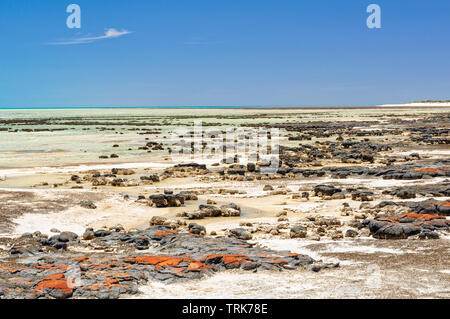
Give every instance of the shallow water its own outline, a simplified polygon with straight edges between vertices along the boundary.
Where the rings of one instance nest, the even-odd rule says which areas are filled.
[[[355,119],[368,120],[385,113],[394,114],[403,114],[411,111],[403,110],[363,109],[347,110],[327,110],[297,109],[293,110],[255,109],[134,109],[118,108],[112,109],[4,109],[0,110],[0,168],[47,166],[56,166],[99,162],[99,155],[119,154],[119,159],[101,160],[106,163],[136,162],[151,161],[162,153],[155,151],[150,154],[136,149],[146,143],[145,137],[162,141],[165,135],[169,137],[169,133],[178,128],[191,127],[196,120],[205,124],[207,129],[214,129],[223,125],[242,126],[264,123],[292,123],[322,120],[346,121]],[[159,135],[138,135],[136,129],[161,130]],[[20,120],[50,120],[44,125],[37,123],[30,125]],[[52,132],[23,132],[22,129],[56,129]],[[445,112],[445,109],[413,110],[418,114],[425,112]],[[20,130],[16,133],[1,131],[1,129]],[[284,140],[281,144],[290,145],[299,144]],[[120,148],[111,148],[114,143],[120,144]],[[14,123],[2,122],[15,119]]]
[[[36,181],[44,179],[50,183],[61,178],[67,180],[71,173],[95,169],[126,168],[160,170],[172,165],[173,161],[166,161],[160,152],[149,153],[136,150],[148,141],[159,140],[176,128],[190,126],[196,119],[212,125],[207,128],[219,128],[223,125],[245,125],[263,123],[291,123],[315,121],[381,120],[383,114],[409,114],[410,110],[349,110],[339,111],[317,110],[267,110],[215,109],[211,110],[149,109],[72,109],[68,110],[0,110],[0,122],[0,128],[19,129],[17,133],[0,131],[0,177],[9,176],[1,187],[25,187],[38,183],[29,175],[36,174]],[[340,262],[341,267],[316,273],[304,270],[250,273],[236,270],[219,273],[204,279],[168,285],[160,282],[152,282],[141,288],[143,298],[394,298],[402,297],[450,298],[450,276],[449,237],[433,241],[404,240],[396,241],[361,239],[336,241],[326,240],[318,241],[290,239],[260,235],[253,239],[261,245],[278,250],[286,250],[309,255],[318,260]],[[65,231],[70,230],[80,234],[88,227],[100,228],[120,223],[127,228],[145,226],[155,214],[173,217],[181,210],[194,209],[194,204],[186,208],[156,209],[143,204],[123,201],[122,191],[128,194],[147,194],[167,188],[180,189],[231,188],[245,190],[247,194],[227,195],[215,194],[200,196],[199,204],[212,197],[219,204],[234,201],[243,208],[241,218],[220,218],[197,221],[207,227],[208,231],[238,226],[242,220],[274,224],[277,211],[287,207],[298,212],[297,216],[289,213],[290,222],[316,210],[325,215],[340,215],[338,208],[342,200],[318,202],[312,197],[310,202],[293,201],[282,196],[270,196],[261,189],[267,183],[275,186],[285,186],[296,191],[302,188],[325,182],[346,186],[362,185],[373,188],[382,188],[443,182],[444,178],[415,181],[384,180],[379,178],[353,178],[343,179],[321,178],[301,178],[294,180],[278,180],[247,182],[209,182],[190,178],[174,181],[169,179],[153,186],[130,187],[125,189],[105,187],[96,202],[98,209],[94,211],[80,208],[78,200],[62,210],[52,212],[24,214],[15,219],[16,226],[13,233],[17,235],[38,230],[48,234],[53,227]],[[43,119],[52,118],[52,125],[7,124],[1,121],[8,119]],[[32,190],[48,201],[57,201],[60,190]],[[162,130],[159,134],[139,135],[137,129]],[[66,129],[52,132],[22,132],[22,129]],[[99,160],[98,155],[119,154],[119,159]],[[417,113],[445,112],[448,110],[429,110],[413,110]],[[297,145],[304,142],[283,140],[283,145]],[[435,150],[434,156],[449,156],[448,152],[444,154]],[[361,203],[345,200],[355,207]],[[85,191],[71,190],[75,195]],[[414,150],[426,155],[426,150]],[[410,154],[412,150],[405,150],[404,155]],[[113,148],[112,144],[120,144],[119,148]],[[30,206],[35,203],[22,203]]]

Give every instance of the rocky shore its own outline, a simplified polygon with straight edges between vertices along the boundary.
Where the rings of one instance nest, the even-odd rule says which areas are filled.
[[[394,259],[405,265],[394,271],[396,276],[409,276],[413,270],[430,292],[437,281],[448,280],[448,244],[450,229],[450,113],[444,110],[435,113],[428,110],[405,112],[360,110],[357,116],[341,111],[330,112],[285,110],[261,112],[256,120],[249,120],[250,111],[218,114],[148,115],[121,117],[81,116],[0,120],[0,134],[11,138],[73,133],[79,138],[98,139],[102,142],[90,149],[75,139],[61,153],[71,158],[96,160],[78,169],[60,167],[30,171],[36,164],[30,162],[27,168],[8,166],[15,174],[0,174],[0,298],[117,298],[142,295],[142,289],[159,283],[170,285],[191,282],[194,286],[219,274],[242,272],[254,276],[282,272],[287,277],[301,274],[324,289],[321,277],[336,272],[351,277],[347,271],[380,264],[380,276],[394,276],[389,264]],[[190,125],[194,120],[202,120],[210,135],[223,133],[230,123],[242,121],[250,128],[280,129],[279,165],[272,174],[264,173],[272,162],[255,154],[237,153],[233,156],[214,157],[214,153],[202,160],[173,160],[174,151],[167,142],[177,127]],[[178,136],[181,143],[191,151],[205,150],[208,145],[196,144]],[[234,142],[242,146],[251,146],[252,140],[237,137]],[[43,152],[42,159],[55,160],[59,153]],[[366,252],[368,241],[384,254]],[[343,244],[359,253],[338,253]],[[264,244],[274,241],[286,248],[269,248]],[[302,247],[322,247],[319,252]],[[427,270],[426,257],[434,262]],[[361,276],[368,279],[371,271],[365,271]],[[419,247],[430,249],[426,256]],[[448,294],[439,290],[439,296]],[[416,247],[409,250],[401,246]],[[232,146],[225,144],[224,151]],[[373,295],[380,296],[379,289]]]
[[[87,229],[81,238],[75,233],[65,232],[49,237],[38,232],[31,234],[25,234],[18,238],[1,243],[14,246],[9,250],[10,257],[2,259],[0,270],[0,295],[4,298],[64,298],[75,297],[117,298],[122,294],[135,294],[139,292],[138,285],[146,283],[149,278],[168,283],[199,278],[217,272],[236,268],[255,272],[259,269],[272,270],[291,270],[301,267],[317,272],[326,268],[338,267],[340,265],[316,261],[309,256],[285,251],[277,251],[261,248],[241,238],[247,238],[245,229],[230,229],[229,236],[207,237],[203,236],[205,227],[192,223],[188,226],[188,232],[179,232],[178,228],[164,225],[152,226],[142,231],[125,231],[120,227],[110,230],[99,230]],[[153,217],[151,224],[166,224],[163,218]],[[144,250],[151,252],[146,254],[137,254]]]

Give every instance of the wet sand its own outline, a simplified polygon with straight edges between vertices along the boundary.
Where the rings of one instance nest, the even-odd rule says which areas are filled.
[[[450,108],[396,108],[314,109],[300,110],[287,108],[275,110],[197,110],[190,116],[187,111],[163,112],[145,110],[141,116],[124,117],[125,111],[118,111],[121,115],[96,113],[82,117],[72,112],[70,119],[63,116],[50,120],[44,115],[29,114],[23,127],[31,131],[14,133],[19,127],[13,118],[0,123],[7,131],[0,132],[2,137],[20,140],[42,135],[36,128],[62,129],[61,146],[35,141],[37,148],[26,144],[39,156],[34,164],[32,156],[17,143],[13,160],[11,148],[0,163],[0,205],[0,235],[5,238],[13,238],[38,231],[49,235],[57,231],[71,231],[81,236],[86,228],[108,229],[120,224],[125,230],[146,229],[152,217],[159,216],[188,223],[193,222],[206,227],[206,236],[228,236],[231,228],[243,227],[253,234],[251,242],[273,249],[308,255],[318,260],[341,263],[339,268],[325,270],[318,273],[299,269],[280,272],[262,270],[252,274],[240,269],[217,273],[198,280],[169,284],[153,280],[140,287],[140,298],[363,298],[450,298],[449,238],[444,230],[436,240],[421,240],[413,236],[407,239],[390,240],[374,239],[366,229],[356,227],[357,222],[377,217],[376,205],[384,201],[418,202],[432,198],[444,202],[450,198],[445,192],[449,179],[445,172],[450,166],[450,150],[448,143]],[[244,177],[219,174],[219,170],[230,170],[230,165],[220,163],[220,159],[206,160],[207,171],[189,170],[173,170],[173,166],[180,163],[160,150],[138,149],[150,141],[162,142],[164,136],[179,124],[188,125],[195,119],[210,121],[211,127],[218,128],[245,123],[267,127],[280,127],[283,162],[293,161],[294,168],[310,170],[333,168],[320,177],[298,174],[267,176],[246,172]],[[351,173],[348,177],[336,176],[335,169],[355,169],[355,167],[380,171],[388,169],[404,172],[433,169],[439,171],[438,175],[409,179],[392,179],[374,175]],[[234,202],[240,209],[240,217],[209,217],[193,221],[178,216],[184,212],[190,213],[198,210],[199,205],[209,203],[217,207]],[[189,200],[179,207],[154,207],[148,197],[168,191],[194,191],[198,196],[198,200]],[[306,238],[291,238],[289,229],[298,224],[307,225],[310,216],[338,219],[340,226],[323,225],[324,233],[319,232],[318,225],[308,226]],[[389,149],[372,149],[375,160],[354,159],[347,148],[337,148],[343,155],[327,146],[339,142],[340,135],[344,140],[355,144],[359,153],[370,147],[389,145]],[[118,177],[127,180],[128,185],[113,186],[110,178],[105,185],[93,185],[95,172],[105,177],[114,168],[134,170],[132,174]],[[324,184],[345,190],[341,198],[314,194],[314,187]],[[408,199],[385,193],[397,188],[415,189],[416,195]],[[87,129],[91,135],[99,137],[97,142],[85,147],[81,142]],[[369,201],[361,200],[352,189],[367,190],[373,193]],[[337,127],[326,134],[314,136],[320,129],[315,129],[314,124],[325,128],[328,123]],[[103,128],[108,122],[121,122],[114,134]],[[139,177],[157,175],[164,178],[157,182],[146,182]],[[80,200],[95,203],[95,210],[80,206]],[[400,213],[409,210],[400,206],[382,213]],[[98,159],[99,155],[118,153],[120,158]],[[348,229],[356,230],[355,238],[344,237]],[[44,144],[55,152],[38,152]],[[317,149],[315,154],[302,147],[306,145]],[[248,115],[257,113],[261,116],[248,120]],[[160,129],[163,123],[165,133],[151,131]],[[310,135],[304,138],[292,139],[301,134]],[[302,198],[302,192],[308,192],[308,198]],[[231,289],[222,290],[225,282]],[[438,188],[427,193],[427,187]],[[3,256],[10,247],[5,244]],[[269,184],[271,190],[263,190]]]

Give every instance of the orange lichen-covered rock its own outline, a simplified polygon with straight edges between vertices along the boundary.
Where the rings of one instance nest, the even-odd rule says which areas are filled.
[[[184,258],[170,257],[165,258],[167,259],[162,259],[161,262],[158,263],[159,266],[173,266],[178,265],[182,260],[183,262]]]
[[[166,266],[166,268],[178,273],[180,273],[186,269],[183,267],[178,267]]]
[[[133,277],[127,273],[113,273],[113,276],[117,278],[124,279],[129,279]]]
[[[287,264],[288,262],[288,261],[281,259],[275,259],[277,260],[272,260],[266,261],[267,263],[278,264]]]
[[[187,271],[198,271],[205,270],[209,269],[209,267],[201,262],[194,261],[190,263],[187,268]]]
[[[51,269],[54,268],[54,265],[38,265],[40,266],[36,266],[35,268],[41,270]]]
[[[384,221],[392,223],[400,223],[394,219],[396,219],[396,217],[391,217],[393,218],[376,218],[376,220],[380,221]]]
[[[235,264],[239,264],[243,262],[246,262],[246,259],[249,257],[245,255],[226,255],[222,257],[225,264],[229,264],[231,263]]]
[[[69,287],[66,280],[58,279],[56,280],[44,280],[38,283],[35,288],[36,291],[49,291],[50,295],[57,298],[65,298],[70,297],[73,293],[73,289]]]
[[[15,268],[5,267],[0,267],[0,271],[1,270],[9,271],[11,273],[15,273],[19,271],[19,270]]]
[[[450,200],[446,200],[448,201],[443,201],[437,204],[439,206],[441,206],[450,207]]]
[[[58,273],[56,274],[50,275],[46,277],[45,276],[45,280],[51,280],[62,279],[64,278],[64,274],[62,273]]]
[[[419,219],[428,221],[436,219],[445,219],[445,217],[437,215],[425,214],[407,213],[405,213],[398,218],[404,218]]]
[[[209,255],[199,260],[202,261],[206,261],[218,258],[222,259],[225,264],[232,263],[239,263],[243,260],[247,259],[249,257],[245,255],[233,254],[226,255],[216,254],[212,254],[214,255]]]
[[[155,235],[158,236],[166,236],[171,235],[177,232],[173,231],[170,231],[170,230],[168,231],[160,232],[156,232]]]
[[[300,260],[296,255],[285,251],[281,252],[252,245],[244,241],[226,237],[220,238],[204,236],[192,237],[187,233],[175,232],[168,227],[157,226],[136,235],[134,230],[129,236],[137,239],[141,234],[161,247],[157,255],[140,255],[138,251],[129,252],[134,247],[134,243],[122,240],[118,237],[111,238],[107,241],[120,244],[121,253],[113,254],[106,250],[101,252],[91,251],[81,255],[79,250],[55,251],[49,256],[45,256],[46,250],[42,251],[42,257],[36,260],[18,256],[14,258],[1,260],[0,267],[1,298],[9,299],[26,297],[35,298],[116,298],[125,293],[133,294],[137,292],[137,285],[142,284],[150,278],[170,283],[175,281],[199,278],[208,273],[237,268],[244,270],[286,268],[284,262],[290,264],[294,259],[302,265],[311,262]],[[163,240],[152,235],[156,233],[162,235],[168,235],[176,240]],[[282,264],[284,267],[274,267]]]
[[[116,279],[108,278],[107,280],[106,278],[106,283],[109,285],[118,284],[119,281]]]
[[[437,168],[415,168],[414,171],[426,173],[437,173],[441,170]]]
[[[88,288],[91,290],[96,291],[100,289],[100,285],[99,284],[96,284],[92,285]]]
[[[384,221],[392,223],[401,223],[397,220],[401,219],[406,218],[414,220],[422,220],[426,221],[437,220],[445,219],[445,217],[437,215],[428,214],[424,214],[410,213],[407,212],[399,216],[396,216],[388,218],[376,218],[376,220],[380,221]],[[419,226],[425,223],[418,222],[413,224],[416,226]]]
[[[97,269],[101,270],[102,269],[106,269],[110,268],[110,266],[106,264],[93,264],[88,267],[91,269]]]
[[[165,256],[138,256],[131,258],[125,259],[125,262],[132,263],[145,264],[150,265],[154,265],[156,269],[160,269],[164,267],[175,266],[179,265],[182,261],[189,261],[189,259],[177,257]]]

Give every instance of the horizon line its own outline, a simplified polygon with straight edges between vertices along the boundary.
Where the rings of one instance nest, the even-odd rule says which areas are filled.
[[[293,106],[271,105],[194,105],[190,106],[29,106],[31,107],[23,106],[0,106],[0,109],[92,109],[131,108],[137,109],[140,108],[153,108],[157,109],[174,108],[235,108],[339,108],[346,107],[350,108],[361,107],[379,107],[379,105],[359,105],[353,106],[349,105],[321,106]]]
[[[371,105],[324,105],[320,106],[304,105],[300,106],[278,105],[197,105],[153,106],[0,106],[0,110],[28,110],[57,109],[61,110],[68,109],[339,109],[350,109],[387,108],[407,108],[448,107],[450,106],[450,102],[445,101],[427,102],[413,102]],[[416,105],[418,104],[426,104],[424,105]]]

